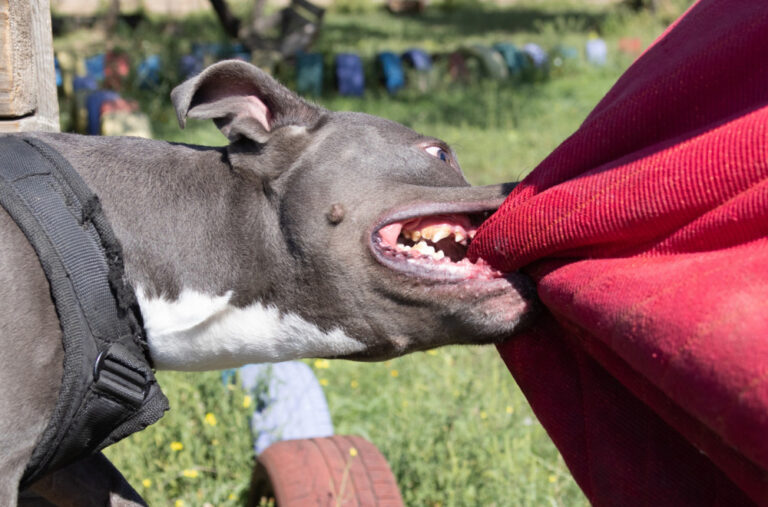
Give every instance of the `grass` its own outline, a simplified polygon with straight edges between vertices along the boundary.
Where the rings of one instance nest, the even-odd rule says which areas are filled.
[[[604,69],[573,61],[547,80],[532,82],[477,82],[464,86],[441,81],[430,93],[408,90],[394,98],[372,86],[363,100],[328,95],[315,99],[329,109],[362,111],[396,120],[422,132],[440,137],[452,144],[469,179],[477,185],[520,179],[575,129],[628,65],[631,58],[616,53],[619,36],[636,36],[649,44],[670,19],[631,14],[610,5],[583,7],[576,3],[530,1],[503,8],[468,2],[445,2],[453,8],[431,10],[424,18],[391,16],[378,10],[364,9],[363,14],[329,12],[317,48],[326,52],[357,51],[369,57],[379,50],[419,46],[430,50],[452,48],[471,42],[536,42],[549,49],[560,43],[582,47],[591,31],[599,31],[608,41],[611,60]],[[447,348],[377,364],[309,362],[323,381],[336,430],[340,434],[359,434],[374,442],[389,460],[407,505],[444,506],[583,505],[587,502],[493,348]],[[161,372],[157,375],[174,408],[157,424],[108,449],[107,454],[151,505],[241,505],[245,502],[253,460],[248,417],[254,408],[253,397],[232,385],[224,386],[217,372],[194,374]],[[226,141],[210,122],[190,121],[186,131],[180,131],[166,95],[177,79],[170,75],[154,90],[132,92],[152,118],[155,136],[167,140],[220,145]],[[128,47],[140,38],[143,51],[176,54],[188,47],[193,33],[218,36],[212,17],[200,17],[168,27],[162,20],[151,20],[130,33],[122,27],[111,42]],[[77,48],[92,43],[90,36],[74,33],[56,40],[58,49]],[[280,72],[290,80],[290,72],[284,68]]]
[[[588,504],[493,348],[452,347],[375,364],[334,361],[329,363],[308,361],[324,385],[337,434],[359,434],[375,443],[387,458],[399,484],[406,506],[541,505],[575,506]],[[107,449],[106,453],[151,505],[242,505],[246,497],[253,460],[248,417],[254,408],[253,397],[232,385],[224,386],[218,372],[194,373],[159,372],[158,378],[171,402],[172,409],[159,423]]]
[[[586,502],[545,434],[493,348],[447,348],[374,365],[335,362],[325,371],[318,371],[319,377],[328,379],[327,396],[335,419],[337,432],[361,434],[377,444],[388,459],[398,480],[406,505],[455,506],[484,505],[580,505]]]

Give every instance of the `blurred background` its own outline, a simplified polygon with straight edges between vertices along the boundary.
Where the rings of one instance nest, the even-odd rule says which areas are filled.
[[[577,127],[626,68],[693,2],[689,0],[312,0],[51,0],[62,130],[103,135],[138,135],[178,142],[212,145],[227,144],[212,122],[192,121],[180,131],[168,96],[173,87],[220,58],[239,58],[255,63],[310,100],[334,110],[357,110],[392,119],[423,133],[442,138],[452,145],[467,177],[476,185],[520,180]],[[444,348],[383,363],[363,364],[340,361],[306,361],[324,389],[336,434],[360,434],[374,443],[387,456],[407,506],[583,505],[587,502],[493,348]],[[160,373],[158,377],[173,407],[161,422],[108,449],[107,454],[151,505],[243,505],[247,499],[254,457],[251,417],[265,407],[263,384],[245,390],[236,379],[219,373]]]

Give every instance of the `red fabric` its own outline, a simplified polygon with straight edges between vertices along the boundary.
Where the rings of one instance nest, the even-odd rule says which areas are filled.
[[[480,230],[469,252],[504,270],[520,269],[533,275],[546,312],[527,333],[501,346],[499,351],[585,493],[596,505],[768,505],[768,2],[752,0],[700,0],[632,65],[580,127],[516,188],[499,211]]]

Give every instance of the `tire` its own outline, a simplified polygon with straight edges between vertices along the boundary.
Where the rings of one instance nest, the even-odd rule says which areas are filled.
[[[366,507],[370,506],[387,507],[402,507],[403,503],[396,481],[385,458],[373,444],[358,436],[337,436],[330,437],[281,441],[270,446],[259,456],[254,472],[249,505],[258,505],[259,499],[273,497],[278,507],[323,506]]]
[[[251,428],[253,432],[255,454],[259,455],[271,445],[283,440],[319,438],[332,436],[334,431],[329,410],[323,390],[314,373],[308,365],[298,361],[290,361],[274,364],[253,364],[242,367],[239,371],[243,388],[252,394],[257,406],[251,417]],[[261,383],[267,386],[256,387]]]

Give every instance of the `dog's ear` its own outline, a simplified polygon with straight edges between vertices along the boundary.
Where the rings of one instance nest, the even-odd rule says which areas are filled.
[[[238,60],[226,60],[210,66],[201,73],[173,89],[171,95],[180,126],[184,128],[187,118],[213,119],[217,126],[231,142],[245,137],[260,143],[267,142],[273,129],[287,125],[298,125],[311,126],[322,114],[322,109],[306,102],[260,69],[248,63]]]

